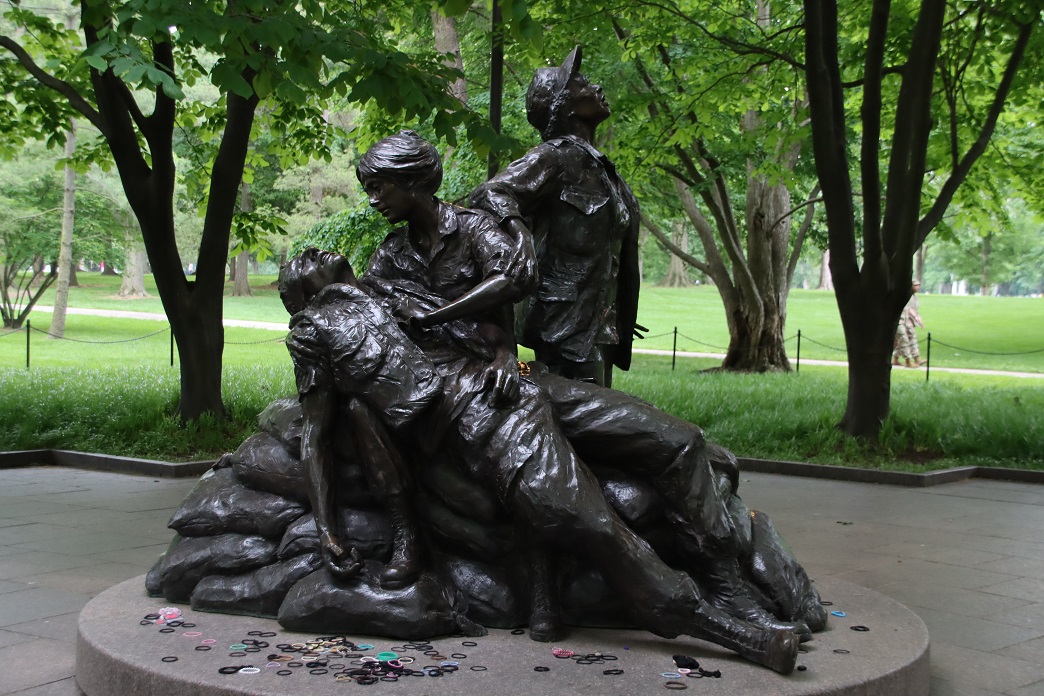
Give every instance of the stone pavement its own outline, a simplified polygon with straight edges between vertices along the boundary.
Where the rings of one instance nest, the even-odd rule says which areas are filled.
[[[876,590],[905,604],[922,617],[931,632],[932,696],[1044,696],[1044,485],[977,480],[919,489],[749,473],[742,475],[741,493],[750,507],[767,511],[813,577],[832,576]],[[114,584],[146,572],[172,538],[165,521],[195,482],[47,467],[0,470],[0,696],[80,696],[74,680],[77,613],[90,598]]]

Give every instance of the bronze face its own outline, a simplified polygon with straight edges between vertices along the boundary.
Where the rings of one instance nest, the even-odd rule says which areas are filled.
[[[589,78],[578,74],[571,78],[567,87],[569,93],[568,100],[568,108],[572,115],[584,122],[599,123],[605,120],[611,113],[609,105],[601,86],[590,82]]]
[[[374,208],[392,224],[396,224],[407,220],[417,203],[415,192],[403,188],[388,179],[377,178],[363,182],[365,191],[368,197],[370,206]]]
[[[334,252],[326,251],[310,248],[301,254],[302,267],[301,274],[302,290],[306,298],[313,297],[324,288],[331,284],[341,282],[351,278],[352,274],[349,262],[341,255]]]

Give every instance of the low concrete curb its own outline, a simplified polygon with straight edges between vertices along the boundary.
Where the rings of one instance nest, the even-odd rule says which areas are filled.
[[[172,462],[62,450],[43,449],[24,451],[0,452],[0,469],[36,466],[54,466],[165,478],[179,478],[199,476],[213,465],[214,461]]]
[[[738,457],[739,469],[743,472],[769,473],[851,482],[882,484],[910,487],[927,487],[963,481],[977,478],[1039,484],[1044,484],[1044,471],[972,466],[918,473],[898,472],[796,462],[757,459]]]
[[[840,481],[892,485],[908,487],[928,487],[978,478],[1038,484],[1044,484],[1044,471],[973,466],[919,473],[896,472],[838,466],[738,457],[741,472],[766,473],[808,477]],[[0,452],[0,469],[36,466],[54,466],[167,478],[198,477],[213,465],[215,461],[171,462],[61,450],[42,449],[25,451]]]

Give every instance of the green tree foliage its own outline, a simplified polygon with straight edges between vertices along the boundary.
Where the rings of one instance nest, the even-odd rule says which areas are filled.
[[[33,7],[11,4],[4,17],[16,30],[0,36],[0,77],[10,98],[0,103],[0,132],[5,132],[5,146],[12,149],[35,137],[58,143],[71,115],[95,125],[101,137],[97,153],[106,148],[121,176],[127,197],[140,225],[158,289],[180,350],[181,378],[180,416],[191,421],[205,412],[223,416],[220,380],[223,339],[221,308],[225,264],[241,180],[263,164],[264,156],[250,149],[263,124],[270,136],[264,155],[303,165],[312,155],[327,156],[331,125],[324,117],[324,103],[334,99],[375,107],[396,120],[427,119],[437,133],[453,143],[458,125],[477,140],[488,134],[480,119],[447,94],[447,81],[455,76],[429,48],[406,52],[393,45],[394,21],[413,5],[403,2],[304,2],[133,0],[116,4],[93,0],[81,0],[79,31],[66,29],[63,21]],[[199,144],[187,181],[188,197],[197,199],[204,213],[195,278],[186,278],[176,243],[174,198],[176,183],[175,133],[191,130]],[[270,230],[254,219],[236,226],[248,245]],[[196,85],[208,85],[209,99],[191,98]]]
[[[291,253],[297,253],[310,246],[342,253],[349,261],[356,274],[361,276],[367,268],[370,257],[389,232],[387,221],[373,209],[368,207],[341,211],[315,225],[296,241]]]
[[[62,201],[62,174],[56,167],[58,152],[45,150],[40,144],[29,142],[21,148],[20,156],[14,160],[0,160],[0,307],[5,327],[18,327],[22,325],[41,295],[56,279],[56,264],[61,227]],[[122,263],[121,240],[113,234],[113,217],[107,200],[88,188],[79,190],[77,201],[76,237],[73,248],[73,259],[87,258]]]
[[[40,296],[57,278],[57,265],[52,263],[48,273],[43,271],[44,259],[51,261],[57,258],[58,233],[60,229],[61,204],[60,197],[61,186],[57,172],[52,168],[34,172],[25,167],[14,167],[9,163],[0,169],[0,294],[0,313],[5,328],[20,328]]]
[[[928,240],[925,279],[926,288],[950,291],[959,281],[965,281],[970,291],[981,294],[1024,295],[1044,293],[1044,220],[1032,211],[1022,199],[1011,198],[1003,204],[999,213],[986,213],[981,206],[954,205],[945,222],[945,236]]]

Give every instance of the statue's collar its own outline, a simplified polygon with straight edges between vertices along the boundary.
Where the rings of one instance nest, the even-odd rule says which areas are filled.
[[[553,138],[547,142],[553,146],[558,147],[568,142],[578,146],[592,157],[602,163],[610,174],[615,175],[616,171],[615,166],[610,159],[596,148],[590,143],[576,135],[568,134]]]

